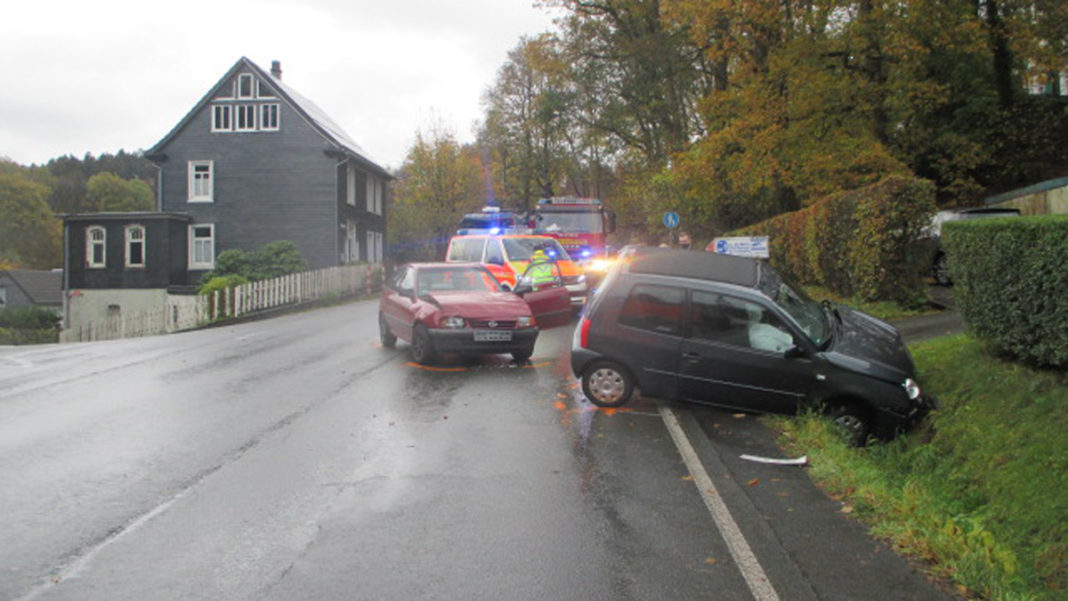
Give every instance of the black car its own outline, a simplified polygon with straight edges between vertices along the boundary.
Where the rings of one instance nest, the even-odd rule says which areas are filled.
[[[628,246],[594,296],[572,338],[571,365],[588,399],[602,407],[618,407],[627,402],[636,387],[644,396],[712,404],[752,412],[793,414],[806,407],[823,407],[847,433],[853,444],[863,444],[870,435],[888,438],[925,414],[930,404],[916,383],[912,359],[898,332],[891,325],[847,306],[813,301],[760,260],[695,251]]]

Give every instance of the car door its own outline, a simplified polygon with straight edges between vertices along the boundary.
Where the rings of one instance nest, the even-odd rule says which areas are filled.
[[[681,344],[678,368],[679,395],[682,399],[751,411],[775,413],[794,413],[815,382],[813,362],[805,357],[787,358],[787,350],[799,344],[794,333],[770,309],[754,301],[712,292],[691,290],[689,310],[687,314],[687,335]]]
[[[527,303],[530,307],[537,324],[543,329],[561,326],[566,324],[570,321],[572,313],[570,294],[563,282],[559,267],[556,263],[551,261],[546,263],[528,265],[526,272],[518,279],[515,290]],[[555,278],[550,282],[543,282],[535,288],[531,283],[531,271],[538,268],[546,268],[551,270]]]
[[[677,286],[638,282],[631,284],[621,281],[616,289],[591,316],[593,323],[589,332],[590,346],[603,356],[621,363],[635,375],[643,395],[670,399],[677,398],[677,367],[684,321],[685,289]]]
[[[407,265],[399,268],[384,291],[381,304],[381,310],[393,334],[406,341],[411,340],[414,317],[417,306],[414,295],[416,270],[413,266]]]

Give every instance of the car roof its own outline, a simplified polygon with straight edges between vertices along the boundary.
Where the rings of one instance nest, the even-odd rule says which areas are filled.
[[[631,273],[670,276],[720,282],[752,288],[756,287],[763,264],[757,259],[693,250],[668,249],[664,248],[639,246],[641,247],[627,247],[621,254],[627,258],[627,270]]]
[[[540,235],[536,234],[458,234],[452,237],[453,239],[462,238],[532,238],[554,240],[551,236]]]

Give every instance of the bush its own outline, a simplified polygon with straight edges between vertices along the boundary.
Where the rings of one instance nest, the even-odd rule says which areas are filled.
[[[24,307],[11,307],[0,310],[0,327],[18,329],[45,329],[54,330],[61,319],[54,311],[46,308],[34,306],[26,306]]]
[[[213,277],[201,285],[198,292],[203,295],[209,295],[217,291],[221,291],[225,289],[231,289],[235,287],[249,282],[249,279],[244,276],[237,274],[231,274]]]
[[[296,244],[291,241],[273,241],[252,253],[234,249],[221,252],[216,260],[216,267],[201,279],[202,284],[206,284],[215,278],[233,275],[240,275],[252,281],[269,279],[308,270],[308,266]]]
[[[57,342],[58,338],[58,324],[61,318],[52,310],[45,308],[33,306],[0,309],[0,344],[32,344]]]
[[[1068,367],[1068,271],[1068,215],[1045,215],[1030,217],[947,222],[943,227],[942,241],[949,258],[958,306],[968,327],[976,337],[993,344],[996,350],[1037,366]]]
[[[770,262],[778,269],[803,284],[823,286],[842,296],[857,296],[864,300],[892,300],[907,306],[920,305],[925,297],[920,258],[915,242],[924,226],[929,223],[935,209],[933,184],[927,180],[894,176],[868,187],[827,197],[802,210],[782,215],[731,233],[735,235],[768,235],[771,254]]]

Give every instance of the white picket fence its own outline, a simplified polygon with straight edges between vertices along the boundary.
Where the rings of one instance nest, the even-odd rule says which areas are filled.
[[[167,295],[166,306],[139,313],[106,318],[61,331],[60,342],[78,342],[117,339],[161,334],[197,328],[217,321],[265,311],[285,306],[318,301],[328,295],[335,294],[341,297],[373,292],[374,271],[379,268],[366,265],[350,265],[300,273],[245,284],[208,295]]]

